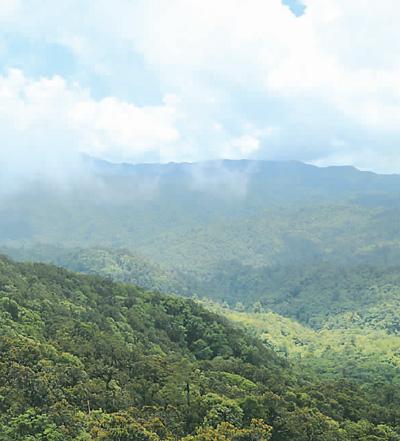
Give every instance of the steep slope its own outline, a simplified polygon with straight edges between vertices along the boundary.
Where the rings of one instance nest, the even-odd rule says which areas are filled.
[[[135,287],[115,284],[103,279],[77,275],[46,265],[23,265],[0,259],[1,331],[1,401],[3,420],[2,433],[13,430],[7,422],[20,417],[14,430],[26,430],[25,436],[31,435],[42,420],[54,428],[60,424],[60,433],[71,438],[78,434],[82,425],[87,424],[93,434],[103,425],[113,427],[106,422],[117,412],[125,411],[127,421],[134,416],[156,426],[168,425],[165,433],[174,432],[181,435],[201,424],[207,413],[207,403],[223,404],[222,395],[228,400],[243,397],[246,391],[262,393],[268,385],[282,387],[282,362],[271,352],[217,316],[209,313],[192,302],[145,292]],[[36,421],[31,427],[23,428],[23,418]],[[241,415],[239,404],[228,401],[228,407],[232,404]],[[94,421],[89,417],[96,411]]]
[[[306,440],[310,429],[315,440],[355,440],[359,434],[367,439],[388,440],[400,439],[389,425],[400,417],[398,408],[388,407],[359,387],[346,383],[331,385],[327,383],[313,385],[295,377],[288,365],[262,344],[225,320],[191,301],[143,291],[135,287],[114,283],[98,277],[78,275],[45,264],[17,264],[5,258],[0,258],[0,440],[146,440],[150,441],[180,439],[200,441],[212,439],[231,440]]]
[[[208,302],[204,304],[210,309],[224,315],[233,321],[241,324],[254,333],[293,363],[300,371],[307,372],[319,378],[331,379],[347,378],[360,383],[371,388],[391,388],[392,392],[400,393],[400,355],[398,349],[400,345],[400,335],[382,327],[376,327],[375,323],[363,320],[351,313],[341,320],[336,320],[336,327],[331,327],[329,323],[324,327],[318,330],[313,329],[306,325],[272,312],[251,312],[235,311]],[[399,309],[390,311],[391,316],[399,316]]]
[[[400,314],[400,266],[376,266],[366,265],[346,266],[327,264],[302,266],[269,268],[256,271],[242,267],[237,269],[235,279],[230,283],[232,293],[230,299],[245,304],[251,309],[255,307],[259,310],[272,310],[284,316],[293,318],[314,328],[319,329],[324,327],[331,328],[349,327],[353,325],[371,327],[375,329],[383,329],[395,334],[400,334],[399,318]],[[247,296],[242,295],[246,292]]]
[[[74,271],[89,274],[102,276],[116,281],[133,284],[154,291],[169,293],[189,294],[188,290],[184,283],[184,277],[175,271],[169,270],[160,265],[127,250],[104,248],[65,248],[60,246],[42,245],[19,247],[0,247],[0,252],[18,261],[24,261],[50,263]]]
[[[115,280],[142,286],[147,289],[190,296],[198,295],[202,298],[211,298],[221,303],[226,302],[232,308],[249,311],[274,311],[283,316],[292,318],[316,329],[329,328],[348,328],[354,326],[386,331],[393,334],[400,334],[400,266],[361,264],[348,264],[344,266],[336,262],[299,265],[282,265],[255,267],[232,261],[214,268],[214,272],[198,279],[192,274],[169,270],[160,265],[126,251],[101,248],[79,249],[48,246],[19,248],[0,248],[1,251],[18,260],[39,261],[56,264],[65,268],[84,273],[99,275]],[[386,253],[382,249],[382,262]]]

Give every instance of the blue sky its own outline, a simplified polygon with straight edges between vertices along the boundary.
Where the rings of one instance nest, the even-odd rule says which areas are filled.
[[[90,0],[3,0],[0,13],[0,132],[2,136],[0,162],[11,156],[25,158],[41,167],[46,160],[56,161],[84,153],[114,161],[194,161],[219,158],[296,159],[322,165],[349,164],[362,168],[386,172],[399,172],[400,72],[399,30],[400,6],[390,0],[373,3],[367,0],[218,0],[134,0],[98,1],[95,8]]]
[[[294,13],[296,16],[300,16],[304,14],[305,12],[306,6],[302,3],[300,1],[294,0],[282,0],[282,3],[290,8],[293,14]]]

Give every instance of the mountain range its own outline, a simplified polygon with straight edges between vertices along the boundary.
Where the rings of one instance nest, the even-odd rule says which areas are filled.
[[[84,157],[80,174],[61,186],[38,180],[0,197],[0,252],[26,264],[0,258],[0,312],[2,319],[0,338],[0,440],[109,440],[262,441],[395,441],[400,439],[400,247],[400,176],[359,171],[351,167],[318,167],[297,162],[241,161],[216,161],[194,164],[115,164]]]

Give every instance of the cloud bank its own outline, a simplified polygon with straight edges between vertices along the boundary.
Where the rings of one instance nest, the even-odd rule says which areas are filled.
[[[178,161],[233,158],[298,159],[322,165],[335,164],[352,164],[361,168],[387,172],[400,170],[400,42],[397,23],[400,19],[400,6],[392,0],[373,2],[366,0],[304,0],[305,12],[297,17],[279,0],[174,0],[98,1],[95,8],[89,0],[56,2],[33,0],[5,0],[0,9],[0,25],[5,38],[0,50],[2,69],[0,80],[0,129],[2,136],[0,159],[4,162],[6,156],[27,156],[42,169],[42,160],[53,161],[83,152],[114,161]],[[49,75],[44,66],[40,76],[18,61],[17,52],[24,55],[23,47],[28,41],[45,53],[48,44],[72,53],[73,64],[67,69],[55,56],[52,70],[60,63],[60,74]],[[13,45],[16,39],[20,44],[17,51]]]

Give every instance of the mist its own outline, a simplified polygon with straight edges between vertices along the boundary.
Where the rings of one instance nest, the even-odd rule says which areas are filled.
[[[83,191],[91,192],[100,201],[107,201],[120,204],[132,200],[154,200],[160,197],[160,187],[165,180],[171,180],[175,173],[184,173],[185,178],[179,182],[180,191],[211,195],[218,198],[246,198],[249,177],[255,172],[255,162],[247,161],[208,161],[203,163],[137,164],[115,164],[82,154],[77,147],[57,147],[51,148],[32,145],[28,147],[17,146],[0,148],[0,165],[2,172],[0,176],[0,197],[3,198],[30,191],[35,187],[54,193],[79,193],[81,197]]]
[[[51,188],[63,191],[74,188],[87,178],[84,168],[83,158],[78,152],[73,149],[51,149],[31,146],[33,147],[14,147],[12,148],[2,147],[0,151],[0,166],[2,171],[0,177],[0,195],[5,196],[28,189],[35,184],[40,184],[45,185]]]

